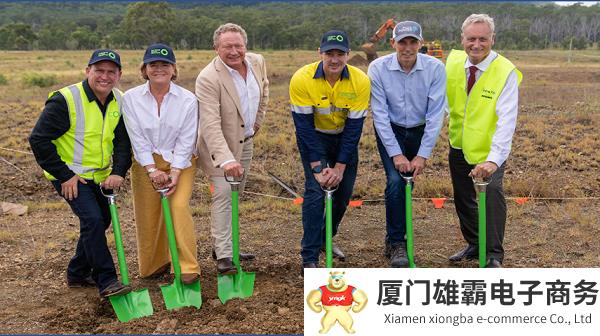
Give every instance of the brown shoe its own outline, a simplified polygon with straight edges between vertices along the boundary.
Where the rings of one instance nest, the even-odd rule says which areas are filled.
[[[248,261],[253,260],[255,259],[255,255],[250,253],[248,253],[240,252],[239,256],[241,261]],[[216,260],[217,258],[215,250],[213,248],[212,252],[212,256],[213,260]]]
[[[236,274],[237,270],[234,264],[233,263],[231,258],[222,258],[217,260],[217,268],[218,274],[223,275],[227,275]]]
[[[115,281],[107,287],[100,292],[100,296],[106,298],[112,296],[119,295],[123,295],[131,292],[132,288],[129,286],[124,285],[120,282],[119,281]]]
[[[200,277],[199,274],[195,273],[184,273],[182,274],[181,275],[181,279],[183,283],[184,284],[189,285],[194,283],[199,280]]]

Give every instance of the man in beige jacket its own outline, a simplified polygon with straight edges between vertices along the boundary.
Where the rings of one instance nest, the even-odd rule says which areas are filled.
[[[217,258],[217,269],[220,274],[235,274],[236,269],[232,262],[231,223],[231,189],[224,177],[224,173],[228,176],[243,178],[240,191],[243,191],[246,178],[251,164],[253,148],[253,137],[259,129],[266,111],[268,100],[268,82],[264,58],[260,55],[246,52],[247,34],[243,28],[233,23],[229,23],[219,26],[212,37],[217,56],[197,76],[195,91],[199,101],[199,123],[198,146],[200,165],[214,187],[212,194],[211,217],[211,230],[214,241],[213,258]],[[253,259],[255,255],[240,253],[240,260]]]

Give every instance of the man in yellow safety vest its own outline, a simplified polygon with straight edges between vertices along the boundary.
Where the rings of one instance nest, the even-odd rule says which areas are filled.
[[[449,138],[450,144],[449,163],[453,186],[456,210],[460,221],[460,227],[464,238],[469,245],[449,258],[452,262],[476,259],[478,255],[478,215],[475,189],[471,177],[491,180],[487,188],[487,267],[497,268],[502,266],[504,256],[503,241],[506,218],[506,203],[503,190],[503,179],[506,160],[510,152],[518,111],[518,88],[522,75],[511,62],[491,49],[495,39],[493,19],[485,14],[473,14],[464,21],[462,27],[461,42],[465,51],[452,50],[446,61],[447,83],[447,92],[449,108]]]
[[[30,145],[38,163],[59,194],[64,197],[80,221],[80,234],[75,253],[68,265],[66,276],[67,285],[72,288],[96,286],[103,297],[128,293],[131,289],[118,281],[113,260],[106,241],[105,232],[111,221],[107,199],[101,194],[100,186],[109,189],[118,188],[122,183],[127,171],[131,165],[131,147],[121,115],[121,92],[115,88],[121,76],[120,56],[112,50],[103,49],[94,51],[86,69],[86,79],[82,82],[65,87],[50,94],[43,111],[29,138]]]

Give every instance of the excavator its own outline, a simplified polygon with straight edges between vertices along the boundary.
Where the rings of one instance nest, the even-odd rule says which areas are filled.
[[[361,48],[366,54],[368,63],[370,63],[378,57],[376,50],[377,48],[377,44],[386,37],[387,31],[392,29],[396,26],[395,18],[390,18],[383,23],[373,35],[369,38],[368,42],[364,43]],[[437,58],[443,61],[444,59],[443,51],[441,43],[439,40],[434,40],[436,41],[430,42],[424,41],[423,46],[420,50],[420,52],[425,53],[429,55]]]

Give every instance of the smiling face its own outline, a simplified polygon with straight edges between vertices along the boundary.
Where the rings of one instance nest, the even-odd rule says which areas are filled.
[[[117,65],[110,61],[102,61],[91,65],[86,68],[86,77],[90,87],[98,99],[105,102],[105,100],[112,90],[117,84],[121,75],[121,71]]]
[[[483,22],[475,22],[465,27],[461,38],[461,42],[465,51],[468,55],[469,59],[472,64],[477,64],[484,60],[489,54],[494,43],[495,35],[487,24]]]
[[[169,83],[175,76],[176,70],[176,66],[170,63],[162,61],[157,61],[146,64],[142,69],[142,76],[144,73],[150,82],[150,84],[160,85],[164,85]]]
[[[215,50],[223,62],[228,66],[236,70],[243,66],[246,52],[246,46],[242,34],[238,32],[228,31],[221,34],[215,47]]]
[[[422,45],[421,41],[413,37],[405,37],[399,41],[391,40],[392,47],[396,50],[397,58],[400,64],[405,64],[410,65],[416,63],[418,51]]]
[[[323,62],[323,69],[325,73],[326,77],[340,77],[348,61],[350,54],[337,49],[333,49],[325,52],[320,52],[320,57]]]

